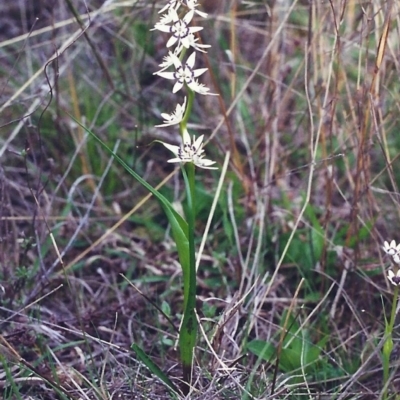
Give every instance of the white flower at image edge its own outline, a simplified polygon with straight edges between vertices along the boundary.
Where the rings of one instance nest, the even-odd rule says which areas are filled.
[[[396,242],[397,241],[393,240],[389,243],[388,241],[384,241],[384,244],[383,249],[387,254],[392,256],[400,252],[400,244],[396,246]]]
[[[391,270],[388,271],[388,276],[387,276],[389,280],[393,285],[398,286],[400,285],[400,268],[396,273],[396,274]]]
[[[176,81],[172,91],[174,93],[178,92],[183,86],[185,82],[190,89],[201,94],[207,94],[208,88],[206,88],[198,82],[195,78],[207,71],[207,68],[193,69],[194,66],[196,53],[194,51],[188,58],[184,66],[177,56],[173,53],[169,53],[169,57],[173,62],[176,72],[157,72],[156,74],[166,79],[175,79]]]
[[[183,133],[182,144],[179,146],[167,144],[162,142],[162,144],[174,154],[175,158],[168,160],[169,163],[181,163],[192,162],[196,166],[205,169],[217,169],[217,167],[213,167],[211,166],[217,162],[210,160],[202,158],[204,157],[203,142],[204,135],[202,135],[196,139],[193,135],[193,143],[187,130],[185,129]]]
[[[394,240],[393,240],[389,243],[388,241],[384,241],[384,246],[382,247],[383,249],[386,253],[387,254],[392,257],[393,262],[396,264],[400,264],[400,244],[396,245],[396,241]]]
[[[178,104],[177,105],[175,111],[170,114],[165,113],[161,113],[162,118],[164,118],[163,124],[157,125],[154,127],[165,127],[178,124],[183,120],[184,115],[186,107],[186,96],[182,105]]]

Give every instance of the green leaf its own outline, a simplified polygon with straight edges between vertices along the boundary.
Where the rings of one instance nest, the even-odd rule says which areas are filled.
[[[303,340],[298,335],[300,326],[293,315],[290,314],[287,322],[285,327],[287,331],[285,334],[283,341],[283,346],[284,348],[288,347],[300,349],[301,350]],[[286,309],[282,315],[280,323],[282,330],[286,321],[288,311]]]
[[[158,191],[149,184],[134,171],[115,153],[96,135],[88,129],[77,120],[70,115],[70,117],[95,139],[103,148],[117,160],[124,169],[158,199],[167,217],[170,224],[173,237],[176,244],[180,263],[183,270],[184,275],[189,273],[190,263],[188,233],[188,224],[175,210],[170,202]]]
[[[163,382],[171,389],[177,393],[179,394],[180,392],[178,389],[165,373],[160,369],[138,345],[134,344],[132,344],[130,349],[134,350],[139,360],[143,362],[149,370]]]
[[[276,355],[276,350],[274,346],[270,343],[262,340],[253,340],[247,344],[247,349],[254,354],[262,359],[266,361],[271,362]]]
[[[285,372],[289,372],[294,371],[300,368],[301,368],[301,353],[299,353],[299,349],[295,348],[283,348],[281,351],[279,363],[279,367]]]
[[[171,309],[168,303],[164,300],[161,305],[161,309],[169,318],[171,315]]]

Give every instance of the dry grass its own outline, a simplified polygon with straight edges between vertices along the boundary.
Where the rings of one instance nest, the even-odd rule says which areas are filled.
[[[201,62],[210,67],[204,82],[221,96],[196,99],[194,128],[210,139],[206,154],[222,165],[226,152],[231,151],[227,177],[204,248],[199,270],[198,311],[202,328],[196,355],[192,399],[215,399],[318,398],[357,399],[378,398],[382,390],[382,368],[379,353],[383,335],[383,311],[390,308],[391,290],[383,272],[387,262],[379,248],[385,239],[398,239],[399,206],[397,168],[400,146],[398,119],[400,104],[400,72],[399,5],[394,1],[235,1],[203,2],[211,17],[203,23],[202,40],[213,46]],[[4,357],[0,383],[3,399],[90,399],[165,399],[174,397],[137,360],[129,346],[135,341],[178,383],[181,373],[174,345],[182,307],[181,275],[165,218],[156,202],[92,142],[70,116],[85,123],[147,180],[180,205],[182,184],[160,145],[147,146],[156,138],[176,141],[176,131],[153,128],[160,121],[159,114],[178,102],[169,85],[152,75],[165,54],[165,37],[151,31],[161,1],[72,1],[10,2],[2,9],[0,40],[0,208],[1,352]],[[283,317],[288,310],[296,317],[297,335],[321,346],[320,371],[286,370],[282,362],[260,360],[247,346],[255,339],[272,341],[278,350],[290,323]],[[218,181],[218,175],[207,171],[200,174],[199,244]],[[390,388],[396,387],[398,375],[394,368]]]

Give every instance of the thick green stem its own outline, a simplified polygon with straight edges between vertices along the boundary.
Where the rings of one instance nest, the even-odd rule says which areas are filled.
[[[184,277],[184,314],[179,339],[179,343],[183,374],[183,381],[186,383],[183,389],[186,394],[189,390],[191,380],[194,348],[196,343],[198,324],[195,311],[196,301],[196,274],[195,251],[194,235],[195,223],[195,166],[191,163],[187,163],[183,170],[183,174],[185,182],[187,197],[187,212],[188,232],[190,260],[190,266],[187,277]]]
[[[185,395],[189,392],[192,375],[194,347],[196,343],[198,324],[195,311],[196,303],[196,288],[197,284],[196,279],[195,242],[194,243],[196,214],[195,209],[195,167],[193,163],[186,163],[182,170],[186,188],[187,202],[187,214],[189,253],[190,266],[188,270],[184,272],[183,280],[184,304],[183,318],[179,338],[180,355],[182,366],[184,384],[182,390]],[[180,124],[180,133],[182,137],[187,126],[188,120],[192,110],[194,98],[194,92],[186,85],[188,96],[185,113],[183,119]]]

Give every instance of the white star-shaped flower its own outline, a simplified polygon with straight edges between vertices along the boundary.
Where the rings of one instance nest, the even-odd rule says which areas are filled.
[[[188,36],[187,41],[186,39],[185,44],[187,44],[191,47],[198,51],[205,53],[206,53],[206,51],[202,49],[211,47],[211,45],[203,44],[198,44],[198,39],[193,35],[195,34],[190,33]],[[183,46],[183,43],[182,44]]]
[[[182,44],[184,47],[189,48],[188,39],[189,34],[197,32],[203,29],[203,27],[190,27],[189,24],[193,16],[193,12],[188,12],[181,20],[179,17],[175,9],[170,8],[167,15],[162,18],[160,22],[156,23],[154,27],[155,30],[159,30],[166,33],[170,33],[172,35],[168,41],[166,45],[167,48],[172,46],[178,42],[178,45]],[[171,21],[172,25],[168,25]]]
[[[191,162],[198,167],[206,169],[217,169],[217,167],[213,167],[211,166],[217,162],[208,159],[204,159],[203,141],[204,135],[202,135],[196,139],[193,135],[193,143],[186,128],[183,133],[182,142],[181,146],[172,145],[162,142],[162,144],[174,154],[175,158],[168,160],[169,163],[182,163]]]
[[[396,241],[394,240],[393,240],[389,243],[388,241],[384,241],[384,246],[382,247],[385,252],[389,255],[392,256],[400,252],[400,244],[396,245]]]
[[[170,114],[165,113],[161,113],[161,115],[164,119],[163,124],[154,126],[157,127],[165,127],[178,124],[183,120],[184,115],[186,107],[186,96],[182,105],[178,104],[177,105],[175,111]]]
[[[389,243],[388,241],[384,241],[384,245],[382,248],[390,257],[391,255],[392,261],[396,264],[400,264],[400,244],[396,245],[396,244],[395,240],[393,240]]]
[[[194,66],[196,53],[194,52],[188,57],[187,62],[183,65],[177,56],[170,52],[169,56],[172,60],[175,68],[175,72],[157,72],[156,74],[166,79],[175,79],[176,82],[173,88],[172,92],[175,93],[181,89],[186,82],[190,89],[196,92],[199,92],[199,83],[194,79],[207,71],[207,68],[193,69]]]
[[[170,8],[167,13],[162,15],[160,18],[160,20],[155,24],[154,28],[150,29],[151,31],[155,30],[159,30],[158,28],[161,26],[167,26],[175,21],[175,19],[177,15],[176,11],[172,8]]]
[[[159,73],[164,71],[169,68],[169,67],[174,65],[174,61],[175,59],[170,55],[172,54],[178,57],[181,52],[183,48],[183,46],[180,46],[175,48],[173,53],[169,52],[168,53],[167,55],[163,57],[163,62],[160,64],[158,65],[162,68],[158,71],[153,73],[153,75],[155,74],[159,74]]]
[[[397,270],[396,274],[391,270],[388,271],[388,275],[387,276],[389,280],[393,285],[398,286],[400,285],[400,269],[398,270]]]
[[[205,95],[219,95],[214,93],[209,93],[209,91],[210,89],[203,84],[199,83],[199,81],[198,80],[194,80],[191,85],[188,86],[194,91],[200,94]]]

